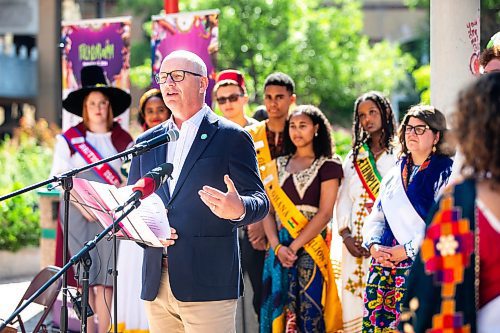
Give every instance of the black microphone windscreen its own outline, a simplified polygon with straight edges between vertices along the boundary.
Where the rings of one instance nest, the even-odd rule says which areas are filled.
[[[149,177],[154,179],[155,181],[155,185],[156,189],[162,185],[167,179],[167,178],[171,176],[171,174],[173,171],[173,165],[170,163],[164,163],[149,171],[144,177],[144,178],[148,178]]]
[[[171,163],[164,163],[152,170],[158,169],[158,171],[157,171],[160,175],[161,176],[167,175],[168,177],[173,171],[173,164]]]

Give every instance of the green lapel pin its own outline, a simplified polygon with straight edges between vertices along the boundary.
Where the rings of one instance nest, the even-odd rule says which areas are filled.
[[[208,135],[204,133],[202,134],[201,135],[201,140],[205,140],[208,136]]]

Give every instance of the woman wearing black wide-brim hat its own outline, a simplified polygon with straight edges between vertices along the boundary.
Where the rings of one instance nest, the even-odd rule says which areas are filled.
[[[55,175],[71,169],[80,167],[115,154],[124,150],[133,145],[132,137],[113,119],[124,112],[130,105],[131,99],[128,93],[120,89],[108,85],[102,68],[98,66],[88,66],[81,69],[81,76],[82,88],[70,93],[63,102],[63,107],[68,111],[83,118],[83,121],[57,137],[51,174]],[[106,332],[109,327],[110,317],[108,309],[112,299],[112,277],[107,275],[107,268],[112,252],[112,243],[102,239],[90,253],[92,261],[90,273],[90,289],[89,298],[91,307],[97,315],[98,321],[98,332]],[[87,241],[92,239],[103,230],[86,212],[74,205],[70,205],[70,211],[68,223],[69,243],[69,251],[72,256],[79,251]],[[104,164],[99,167],[80,173],[77,177],[119,186],[124,182],[120,174],[121,161],[118,159]],[[88,319],[89,332],[95,332],[94,316]]]

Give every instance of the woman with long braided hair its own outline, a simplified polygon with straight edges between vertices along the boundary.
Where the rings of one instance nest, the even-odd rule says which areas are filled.
[[[388,99],[379,92],[371,91],[360,96],[355,102],[353,118],[353,142],[352,149],[343,164],[344,180],[340,190],[336,209],[339,232],[343,239],[342,262],[342,303],[344,308],[349,311],[343,311],[344,333],[361,332],[364,306],[363,297],[370,256],[369,252],[361,247],[362,241],[362,230],[365,218],[369,213],[377,195],[381,177],[396,164],[397,158],[392,142],[395,130],[395,122],[391,105]]]

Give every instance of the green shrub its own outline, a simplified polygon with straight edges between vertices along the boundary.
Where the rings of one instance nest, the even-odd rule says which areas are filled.
[[[4,142],[0,143],[0,195],[4,195],[33,184],[44,180],[48,177],[52,160],[52,149],[39,143],[36,138],[21,132],[15,139],[6,138]],[[7,200],[0,202],[0,250],[8,250],[15,251],[26,246],[38,246],[40,235],[40,227],[39,223],[40,215],[38,208],[38,196],[35,190]]]
[[[430,104],[430,65],[424,65],[413,71],[412,75],[415,81],[416,88],[420,93],[420,102],[426,104]]]
[[[17,196],[0,203],[0,250],[16,251],[25,246],[38,246],[40,234],[39,213],[34,196],[26,194]],[[13,191],[17,190],[23,187],[20,183],[16,183],[9,189]]]
[[[344,160],[351,148],[351,141],[352,143],[351,133],[349,130],[342,128],[335,128],[333,131],[333,138],[335,145],[335,152],[342,158],[342,162]]]

